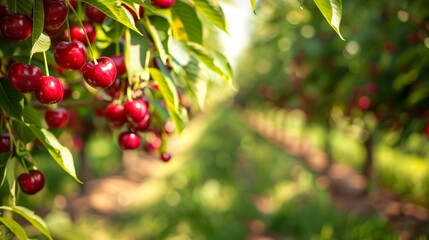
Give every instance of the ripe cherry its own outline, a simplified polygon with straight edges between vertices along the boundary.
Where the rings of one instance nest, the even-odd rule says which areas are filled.
[[[137,99],[135,99],[131,101],[126,101],[125,106],[124,104],[126,114],[128,119],[132,122],[137,122],[135,123],[142,121],[148,113],[148,105],[147,101],[146,101],[141,98]]]
[[[0,25],[0,30],[4,37],[11,40],[17,41],[21,41],[26,39],[31,35],[33,26],[33,22],[31,17],[29,15],[20,13],[16,13],[14,14],[8,14],[5,16],[1,18]]]
[[[10,135],[8,133],[4,133],[1,137],[0,135],[0,153],[3,153],[11,151],[11,142]]]
[[[49,127],[53,129],[58,129],[64,127],[67,123],[69,119],[69,115],[67,110],[61,107],[58,108],[54,110],[50,109],[49,109],[45,111],[44,116],[46,122]]]
[[[63,98],[64,94],[64,88],[62,83],[56,78],[52,76],[43,76],[38,87],[35,92],[36,97],[38,101],[44,104],[52,104],[60,102]]]
[[[358,101],[358,104],[360,108],[366,110],[364,109],[368,109],[371,105],[371,99],[367,96],[361,96]]]
[[[8,69],[8,79],[11,84],[17,91],[22,93],[31,92],[36,90],[43,76],[41,69],[39,67],[26,64],[18,62],[14,62]]]
[[[24,173],[20,175],[18,179],[19,185],[22,191],[27,194],[34,194],[38,192],[43,188],[45,181],[45,180],[44,176],[42,172],[38,170],[30,170],[29,173]]]
[[[85,46],[82,42],[74,40],[75,41],[69,42],[63,41],[57,44],[55,48],[54,55],[55,60],[58,65],[63,68],[77,70],[81,69],[86,62],[87,58],[87,50]]]
[[[149,113],[145,115],[145,116],[141,121],[137,122],[133,121],[130,123],[134,130],[138,131],[142,131],[142,132],[147,130],[150,124],[150,119],[151,121],[150,115]]]
[[[7,15],[8,13],[8,5],[3,3],[0,3],[0,19]]]
[[[84,29],[80,26],[71,26],[70,29],[70,35],[72,40],[77,40],[81,42],[86,46],[88,45],[87,41],[85,37],[85,31],[86,31],[89,40],[91,44],[94,43],[94,42],[96,38],[96,31],[94,26],[89,22],[85,22],[83,23]],[[66,37],[68,37],[68,33],[67,32]]]
[[[162,140],[160,135],[158,134],[154,134],[152,138],[144,145],[144,150],[148,152],[154,151],[160,148],[161,144],[162,144]]]
[[[427,137],[429,137],[429,124],[428,124],[425,129],[426,131],[425,132]]]
[[[64,24],[65,21],[68,15],[68,11],[69,11],[67,3],[63,0],[45,0],[43,1],[44,13],[44,27],[46,28],[53,29],[57,29]]]
[[[172,7],[172,6],[175,2],[175,0],[152,0],[151,2],[153,6],[158,7],[156,8],[161,8],[163,9]]]
[[[163,162],[167,162],[170,161],[171,157],[171,154],[167,152],[162,152],[164,153],[161,153],[160,157]]]
[[[92,61],[85,64],[82,69],[84,80],[91,86],[95,88],[99,88],[103,89],[108,87],[112,85],[115,80],[117,75],[117,71],[116,66],[113,60],[107,57],[101,57],[97,59],[97,65]]]
[[[138,148],[140,145],[141,140],[139,135],[137,133],[130,131],[126,132],[123,132],[119,135],[118,140],[119,146],[124,150],[130,150]]]
[[[47,35],[52,37],[57,36],[64,31],[65,28],[64,25],[60,25],[59,27],[53,28],[49,28],[45,27],[44,30],[44,31]]]
[[[116,66],[117,70],[117,75],[120,76],[126,73],[126,68],[125,64],[124,57],[123,53],[122,53],[118,55],[114,55],[110,57],[114,62]]]
[[[106,15],[101,11],[97,8],[91,5],[86,5],[85,11],[87,16],[91,22],[93,22],[102,23],[106,17]]]
[[[114,99],[116,99],[120,96],[121,90],[122,85],[123,81],[121,78],[117,77],[113,83],[113,84],[108,87],[102,90],[106,93],[111,97]],[[128,81],[125,81],[125,90],[128,83]]]
[[[118,128],[124,125],[126,121],[126,115],[125,110],[123,106],[114,104],[115,103],[111,103],[107,105],[104,111],[104,115],[107,121],[109,122],[110,126],[114,128]]]

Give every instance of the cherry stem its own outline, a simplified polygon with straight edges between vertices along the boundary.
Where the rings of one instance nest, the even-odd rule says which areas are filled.
[[[72,42],[71,33],[71,31],[68,18],[66,18],[66,26],[69,34],[68,35],[69,42]]]
[[[90,40],[89,40],[87,32],[82,22],[79,17],[79,15],[69,2],[70,1],[65,1],[68,5],[69,7],[76,16],[77,18],[77,20],[84,33],[85,38],[87,42],[88,46],[89,49],[93,58],[95,64],[98,64],[97,59],[95,57],[94,51],[93,51]],[[70,29],[69,31],[69,35],[71,35]]]
[[[44,62],[45,66],[46,76],[50,76],[49,71],[47,59],[46,55],[46,51],[44,51],[43,54],[44,58]]]

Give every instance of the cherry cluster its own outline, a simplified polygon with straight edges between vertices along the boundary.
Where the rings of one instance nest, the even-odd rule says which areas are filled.
[[[164,140],[163,136],[171,132],[171,128],[160,129],[159,119],[155,121],[157,125],[151,123],[156,114],[151,114],[149,99],[144,94],[145,89],[138,89],[132,88],[127,80],[127,72],[123,52],[108,56],[95,57],[91,46],[96,42],[96,24],[102,24],[107,18],[106,14],[90,4],[84,4],[74,0],[43,0],[44,18],[43,32],[51,38],[53,54],[56,65],[52,66],[57,74],[50,75],[45,55],[45,71],[35,65],[25,63],[9,59],[5,67],[5,74],[12,88],[20,93],[34,95],[35,99],[45,108],[44,115],[45,122],[50,129],[60,129],[66,126],[70,119],[70,111],[61,105],[62,100],[69,97],[68,91],[69,87],[67,82],[63,77],[64,72],[75,72],[82,77],[88,88],[93,88],[88,92],[97,92],[98,100],[102,99],[106,103],[103,107],[102,113],[111,128],[119,130],[118,145],[124,150],[138,149],[142,144],[141,133],[147,133],[150,137],[143,149],[147,151],[153,151],[158,150],[162,161],[167,162],[172,156],[161,147]],[[10,13],[7,4],[0,3],[0,36],[13,43],[20,43],[26,40],[32,35],[33,27],[32,15],[25,13]],[[21,174],[18,179],[19,186],[24,193],[35,194],[43,188],[45,182],[43,173],[36,169],[34,162],[31,166],[27,166],[28,162],[24,166],[26,172]],[[15,139],[13,131],[0,135],[0,153],[12,152],[12,154],[19,150],[15,143],[19,139]],[[170,8],[176,0],[152,0],[152,6],[159,8]],[[140,5],[138,13],[132,10],[128,5],[123,5],[133,16],[137,22],[144,14],[144,8]],[[76,12],[77,4],[84,7],[85,19],[81,20]],[[159,90],[156,83],[143,86],[155,92]],[[77,19],[69,25],[70,16],[72,12],[76,15]],[[155,57],[152,64],[156,67]],[[167,62],[166,67],[171,68]],[[88,61],[90,57],[94,58]]]

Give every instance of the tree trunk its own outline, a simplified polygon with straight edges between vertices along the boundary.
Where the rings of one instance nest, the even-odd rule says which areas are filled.
[[[368,181],[372,178],[373,170],[373,163],[374,159],[373,152],[373,140],[371,135],[370,135],[364,144],[366,152],[366,160],[363,167],[362,173],[368,180]]]

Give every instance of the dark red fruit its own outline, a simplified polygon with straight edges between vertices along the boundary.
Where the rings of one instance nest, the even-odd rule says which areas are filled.
[[[121,78],[117,77],[113,83],[113,84],[108,87],[102,90],[107,94],[114,99],[116,99],[120,96],[121,90],[121,86],[123,82],[123,81]],[[128,85],[128,83],[129,82],[125,81],[125,84]]]
[[[60,102],[63,98],[64,94],[64,88],[62,83],[56,78],[52,76],[43,76],[38,87],[35,92],[36,98],[37,98],[39,102],[46,104],[52,104]]]
[[[369,108],[371,105],[371,99],[367,96],[361,96],[358,101],[358,104],[360,108],[365,110]]]
[[[161,154],[160,157],[163,162],[167,162],[170,161],[171,157],[171,154],[167,152],[165,152]]]
[[[51,28],[47,27],[44,28],[44,32],[49,36],[53,37],[58,35],[63,32],[65,28],[64,25],[60,25],[59,27],[53,28],[55,27]]]
[[[53,29],[57,29],[62,25],[63,25],[68,15],[68,11],[69,11],[67,3],[63,0],[45,0],[43,1],[44,13],[44,27],[46,28]]]
[[[141,140],[139,135],[136,133],[129,131],[127,132],[123,132],[119,135],[118,140],[119,146],[124,150],[130,150],[138,148],[140,145]]]
[[[85,81],[91,86],[95,88],[99,88],[103,89],[108,87],[112,85],[115,80],[117,75],[117,71],[116,66],[112,59],[105,57],[101,57],[97,59],[97,64],[94,63],[94,61],[89,62],[84,65],[82,70]]]
[[[7,15],[8,13],[8,5],[3,3],[0,3],[0,19]]]
[[[427,125],[425,129],[426,131],[425,132],[427,137],[429,137],[429,125]]]
[[[110,57],[114,62],[116,66],[117,70],[117,75],[120,76],[126,73],[126,68],[124,59],[124,55],[122,54],[118,54],[120,55],[114,55]]]
[[[136,122],[132,121],[131,124],[134,130],[138,131],[142,131],[142,132],[147,130],[150,124],[150,119],[151,121],[150,115],[149,113],[145,115],[145,116],[142,121]]]
[[[104,115],[107,121],[109,122],[110,126],[114,128],[118,128],[124,125],[126,121],[126,115],[125,110],[123,106],[114,104],[115,103],[111,103],[107,105],[104,111]]]
[[[64,127],[67,123],[69,119],[69,115],[67,110],[61,107],[54,110],[50,109],[46,110],[44,116],[46,122],[49,127],[53,129],[56,129]]]
[[[77,8],[77,4],[75,0],[68,0],[68,1],[73,8],[76,9]]]
[[[172,7],[172,6],[175,2],[175,0],[152,0],[151,2],[153,6],[157,7],[158,8],[163,8],[163,9]]]
[[[0,153],[3,153],[11,151],[11,142],[10,135],[7,133],[6,133],[1,136],[0,137]]]
[[[43,76],[41,69],[39,67],[17,62],[14,62],[8,69],[8,79],[12,86],[18,91],[23,93],[35,91],[39,85],[41,80]]]
[[[87,58],[87,50],[85,46],[82,42],[74,40],[75,41],[69,42],[63,41],[57,44],[55,48],[54,57],[57,64],[61,67],[66,69],[70,69],[77,70],[81,69],[86,62]]]
[[[85,37],[85,31],[86,31],[89,40],[91,44],[94,43],[94,42],[96,38],[96,31],[93,25],[89,22],[85,22],[83,23],[84,29],[80,26],[71,26],[70,29],[70,35],[72,40],[76,40],[82,42],[86,46],[88,45],[87,41]]]
[[[162,144],[162,140],[160,135],[156,134],[150,139],[151,140],[144,145],[144,150],[148,152],[154,151],[160,148],[161,144]]]
[[[20,175],[18,179],[19,185],[22,191],[27,194],[34,194],[38,192],[43,188],[45,181],[45,180],[44,176],[42,172],[38,170],[30,170],[29,173],[24,173]]]
[[[102,23],[106,17],[106,15],[101,11],[97,8],[91,5],[86,5],[86,9],[85,9],[87,17],[88,17],[91,22],[93,22]]]
[[[4,37],[11,40],[17,41],[21,41],[26,39],[30,36],[32,32],[33,24],[32,18],[28,15],[26,14],[16,13],[14,14],[8,14],[5,16],[1,18],[0,25],[0,30]]]
[[[137,16],[137,13],[127,5],[125,4],[121,5],[124,6],[132,15],[135,21],[136,21],[142,17],[144,13],[144,8],[141,6],[139,6],[139,16]]]
[[[147,101],[146,101],[141,98],[139,99],[135,99],[131,101],[126,101],[125,106],[124,104],[126,114],[128,119],[132,122],[136,122],[137,123],[143,120],[148,113],[148,105]]]

